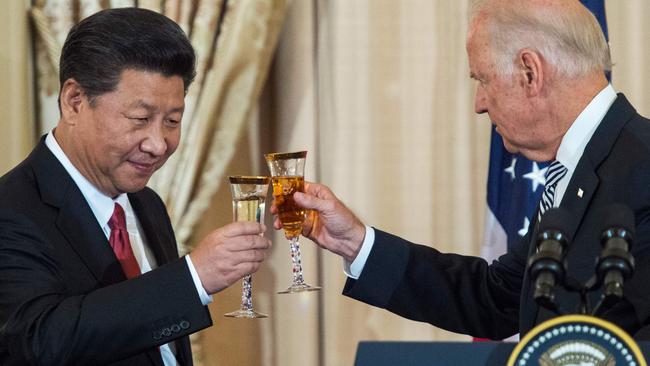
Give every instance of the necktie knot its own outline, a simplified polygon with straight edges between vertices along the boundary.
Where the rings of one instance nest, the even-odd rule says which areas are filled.
[[[567,173],[568,169],[562,165],[559,161],[555,160],[550,165],[547,169],[545,177],[545,185],[540,204],[538,219],[539,220],[544,212],[550,208],[554,206],[555,193],[556,187],[558,183]]]
[[[119,203],[115,203],[114,210],[112,215],[108,222],[108,225],[111,230],[126,230],[126,223],[125,214],[123,209]]]
[[[109,243],[122,267],[123,270],[127,278],[133,278],[141,273],[139,265],[134,255],[131,245],[128,232],[126,228],[126,222],[124,209],[116,202],[113,214],[109,220],[108,225],[110,227],[111,231],[109,238]]]
[[[567,168],[562,165],[559,161],[556,160],[551,163],[546,172],[545,179],[545,188],[552,186],[556,186],[559,181],[563,178],[567,171]]]

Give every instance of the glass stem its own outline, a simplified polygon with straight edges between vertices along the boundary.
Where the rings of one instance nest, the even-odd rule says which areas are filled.
[[[251,275],[248,275],[243,278],[242,283],[241,310],[253,310],[252,301],[252,279]]]
[[[289,239],[290,244],[292,261],[293,271],[293,285],[300,285],[304,284],[303,273],[301,262],[301,254],[299,245],[298,236]]]

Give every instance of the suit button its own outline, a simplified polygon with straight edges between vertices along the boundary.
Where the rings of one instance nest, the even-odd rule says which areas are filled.
[[[184,320],[179,323],[179,324],[182,329],[188,329],[190,327],[190,323],[188,321]]]

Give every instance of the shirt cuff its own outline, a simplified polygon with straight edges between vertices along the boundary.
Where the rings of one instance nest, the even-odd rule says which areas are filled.
[[[189,255],[186,255],[185,257],[196,289],[202,304],[205,306],[212,302],[212,296],[210,296],[204,288],[201,282],[197,272],[191,260]]]
[[[375,233],[373,228],[366,225],[365,228],[366,230],[364,240],[362,244],[361,248],[355,260],[351,263],[344,259],[343,265],[345,274],[349,277],[354,279],[358,279],[364,267],[368,257],[374,244],[375,237]]]

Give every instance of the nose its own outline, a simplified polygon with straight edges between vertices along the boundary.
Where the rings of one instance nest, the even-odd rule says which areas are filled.
[[[157,157],[163,155],[167,151],[168,145],[166,139],[166,134],[163,126],[159,123],[150,123],[146,131],[146,136],[142,141],[140,146],[142,151],[150,154]]]
[[[475,113],[480,114],[486,113],[487,111],[486,97],[485,92],[482,85],[478,83],[476,90],[475,97],[475,101],[474,105]]]

